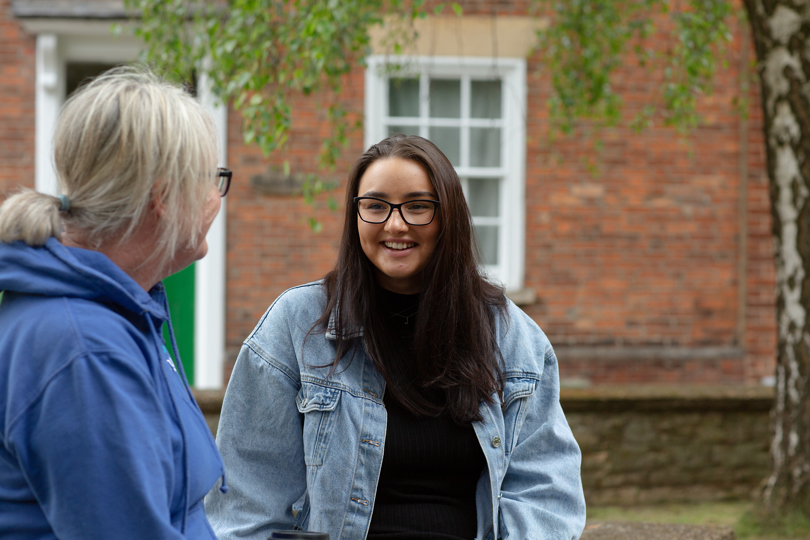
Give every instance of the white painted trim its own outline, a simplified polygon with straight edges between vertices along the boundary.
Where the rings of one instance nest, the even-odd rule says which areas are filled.
[[[222,388],[225,355],[226,269],[226,208],[227,196],[222,201],[221,210],[209,230],[207,237],[209,251],[207,256],[195,264],[195,290],[194,387],[204,389]],[[211,112],[217,126],[219,143],[218,166],[227,166],[227,106],[220,104],[210,90],[207,76],[201,75],[198,81],[198,93],[200,101]]]
[[[503,280],[508,291],[516,291],[523,288],[525,275],[525,243],[526,231],[525,216],[527,203],[525,195],[526,163],[527,84],[526,79],[526,63],[523,58],[511,63],[510,68],[504,72],[504,90],[510,95],[504,101],[506,126],[502,140],[502,149],[503,163],[508,165],[510,171],[507,175],[508,180],[505,189],[505,196],[501,203],[505,222],[504,233],[501,237],[502,253],[506,262]]]
[[[52,162],[52,144],[56,121],[63,97],[64,91],[64,65],[59,54],[59,37],[54,34],[39,34],[36,41],[36,74],[35,97],[35,190],[54,195],[58,194],[58,186]]]
[[[64,62],[72,61],[110,63],[115,63],[134,60],[138,58],[141,48],[141,43],[133,37],[129,36],[116,37],[111,35],[105,36],[81,35],[64,36],[60,51]],[[105,43],[101,47],[100,43]]]
[[[111,30],[113,24],[117,24],[125,36],[132,36],[134,26],[126,21],[74,19],[50,18],[23,18],[17,19],[24,30],[30,34],[53,34],[61,36],[83,36],[116,39]]]
[[[387,111],[387,95],[385,95],[385,89],[384,78],[378,75],[377,71],[383,63],[375,57],[371,57],[367,59],[367,66],[364,76],[365,81],[364,88],[364,150],[382,139],[381,126],[382,122],[378,121],[382,115],[381,111]]]
[[[486,267],[487,273],[504,284],[508,291],[521,290],[525,276],[525,215],[526,211],[525,188],[526,162],[526,61],[522,58],[490,58],[437,56],[391,56],[376,55],[366,58],[364,143],[366,148],[385,137],[384,123],[389,120],[383,116],[388,109],[387,76],[383,71],[388,64],[400,65],[395,76],[410,76],[421,74],[459,78],[480,77],[490,75],[500,77],[503,82],[504,100],[503,119],[499,121],[466,119],[463,126],[482,125],[502,126],[501,168],[475,169],[475,175],[503,177],[505,183],[499,209],[503,225],[500,229],[498,258],[501,263],[496,267]],[[474,171],[466,165],[465,156],[461,156],[461,165],[455,169],[463,178]],[[420,86],[420,94],[425,94],[427,86],[424,77]],[[424,128],[425,118],[420,118],[419,123]],[[420,95],[420,99],[425,100],[427,95]],[[414,123],[405,121],[403,125]]]
[[[59,111],[65,99],[65,63],[71,61],[116,62],[130,61],[137,57],[142,45],[131,35],[113,36],[110,32],[110,23],[54,20],[48,24],[42,24],[33,28],[51,31],[37,34],[36,57],[35,122],[35,189],[43,193],[58,194],[58,185],[52,161],[52,140]],[[53,30],[63,31],[58,33]]]

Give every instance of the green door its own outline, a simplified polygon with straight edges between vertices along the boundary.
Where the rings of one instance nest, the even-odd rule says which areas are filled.
[[[195,300],[195,265],[193,264],[183,270],[170,276],[163,281],[166,288],[171,318],[178,347],[184,369],[190,385],[194,385],[194,322]],[[164,325],[164,337],[168,348],[174,357],[166,325]]]

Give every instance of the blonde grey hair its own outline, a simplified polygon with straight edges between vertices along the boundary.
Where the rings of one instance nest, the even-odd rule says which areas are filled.
[[[123,67],[106,72],[76,92],[62,107],[54,138],[54,164],[60,189],[70,199],[70,210],[60,212],[61,200],[57,197],[26,190],[8,198],[0,208],[0,242],[22,240],[30,245],[43,245],[50,236],[60,239],[65,224],[78,234],[83,245],[95,250],[112,241],[124,243],[141,224],[145,215],[160,206],[159,237],[153,256],[163,265],[182,248],[200,241],[202,208],[213,184],[216,164],[216,134],[213,119],[195,99],[180,87],[162,80],[144,68]]]

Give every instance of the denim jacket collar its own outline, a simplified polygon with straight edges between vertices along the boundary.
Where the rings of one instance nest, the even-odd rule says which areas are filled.
[[[331,340],[337,340],[336,325],[336,309],[333,309],[330,315],[330,317],[325,335],[326,339]],[[351,339],[363,336],[363,326],[350,326],[348,331],[343,333],[343,339]]]

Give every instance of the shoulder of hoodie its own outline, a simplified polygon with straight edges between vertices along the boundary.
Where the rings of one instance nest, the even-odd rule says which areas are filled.
[[[23,295],[12,295],[0,304],[0,393],[5,394],[5,400],[0,401],[1,416],[10,422],[30,407],[53,381],[77,362],[97,362],[114,377],[120,362],[126,362],[128,370],[134,368],[148,377],[150,372],[145,356],[153,356],[157,359],[158,352],[150,337],[146,319],[140,329],[130,320],[104,304],[85,299]]]

